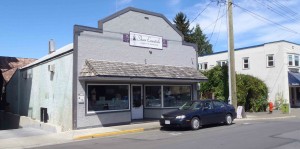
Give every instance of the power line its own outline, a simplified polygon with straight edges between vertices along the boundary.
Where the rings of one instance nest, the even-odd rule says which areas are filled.
[[[212,32],[208,41],[210,41],[213,35],[216,25],[218,21],[219,15],[220,14],[221,6],[219,6],[219,8],[217,18],[214,25]]]
[[[191,22],[190,24],[196,20],[208,7],[213,1],[210,1],[210,3],[208,3],[204,9],[199,13],[198,14]]]
[[[281,12],[277,10],[271,6],[266,3],[262,2],[258,1],[260,0],[254,0],[257,2],[261,4],[267,8],[269,10],[283,17],[284,18],[290,18],[292,21],[297,22],[299,21],[289,15],[288,14],[284,9],[283,11],[285,12]]]
[[[220,33],[220,32],[222,25],[223,20],[221,18],[220,26],[219,24],[219,29],[216,41],[214,41],[216,42],[212,45],[215,46],[217,45]],[[226,9],[226,7],[224,7],[223,12],[224,13]]]
[[[213,22],[205,27],[204,27],[202,31],[206,30],[208,28],[220,19],[224,17],[226,14],[226,12],[224,13],[218,18]]]
[[[250,13],[255,16],[267,21],[276,25],[282,28],[283,29],[287,30],[288,31],[296,34],[300,34],[300,33],[296,31],[286,27],[280,24],[270,20],[266,18],[255,13],[240,6],[234,3],[232,3],[233,5],[249,13]]]

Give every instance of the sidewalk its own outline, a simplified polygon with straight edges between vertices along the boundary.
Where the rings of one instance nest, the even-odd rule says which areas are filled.
[[[160,128],[159,122],[157,121],[151,121],[135,123],[128,125],[124,125],[108,127],[95,128],[79,130],[70,131],[58,133],[54,133],[44,132],[41,130],[30,128],[19,129],[13,130],[8,130],[0,131],[0,149],[17,148],[25,148],[36,147],[55,144],[66,143],[79,140],[101,137],[111,136],[124,134],[141,132],[149,130],[158,129]],[[246,113],[247,118],[241,119],[236,119],[235,122],[241,121],[260,120],[275,119],[296,118],[300,118],[300,108],[296,109],[292,109],[291,114],[283,114],[279,111],[276,110],[271,114],[266,113],[268,112]]]

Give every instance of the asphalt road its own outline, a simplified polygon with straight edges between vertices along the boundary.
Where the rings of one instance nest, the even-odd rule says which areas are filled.
[[[87,140],[80,141],[64,144],[41,147],[39,148],[48,149],[73,149],[77,148],[84,149],[187,149],[185,148],[192,149],[300,149],[300,119],[281,119],[283,120],[261,121],[250,121],[238,122],[232,125],[228,126],[216,125],[208,126],[196,131],[187,130],[183,129],[179,130],[156,130],[133,134]]]

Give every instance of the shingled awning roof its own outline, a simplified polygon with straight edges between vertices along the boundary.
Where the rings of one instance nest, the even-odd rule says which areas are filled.
[[[80,73],[80,77],[126,77],[135,78],[168,79],[174,79],[193,80],[198,81],[202,80],[206,80],[208,79],[197,70],[197,69],[189,67],[182,67],[168,66],[158,65],[138,64],[134,63],[112,62],[106,61],[90,60],[86,60],[86,63],[84,67],[81,71]]]

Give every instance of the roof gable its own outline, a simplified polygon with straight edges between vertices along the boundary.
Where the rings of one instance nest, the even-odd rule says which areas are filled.
[[[149,11],[136,8],[132,7],[128,7],[115,13],[103,19],[98,21],[98,28],[102,30],[103,30],[103,25],[104,23],[109,21],[126,13],[130,11],[137,12],[145,14],[154,16],[159,17],[161,18],[169,24],[169,26],[173,28],[182,38],[183,40],[183,34],[178,30],[174,24],[173,24],[162,14]]]

